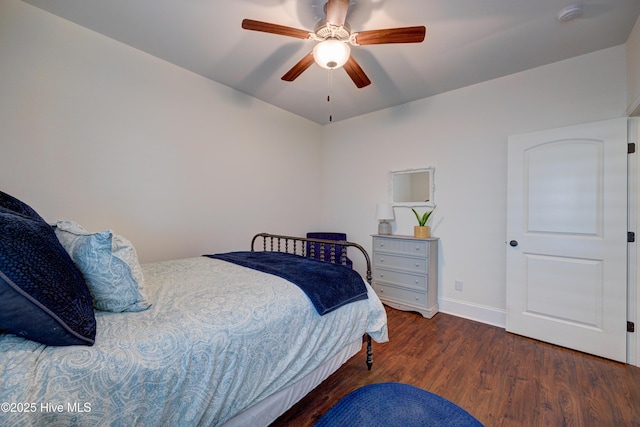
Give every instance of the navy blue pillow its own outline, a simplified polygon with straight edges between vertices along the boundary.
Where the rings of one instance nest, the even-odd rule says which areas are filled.
[[[1,191],[0,192],[0,207],[4,207],[11,211],[33,219],[38,220],[45,222],[43,218],[33,209],[28,205],[12,196]]]
[[[21,202],[17,205],[11,201],[17,211],[12,210],[7,202],[6,193],[1,193],[0,200],[0,248],[0,329],[48,345],[93,345],[95,341],[96,323],[90,295],[82,275],[57,239],[52,227],[42,220],[35,211]]]

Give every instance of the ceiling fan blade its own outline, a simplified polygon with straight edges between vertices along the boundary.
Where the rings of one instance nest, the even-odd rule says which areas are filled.
[[[307,31],[295,28],[259,21],[248,19],[243,19],[242,24],[242,28],[248,30],[257,31],[286,36],[304,39],[308,39],[311,34]]]
[[[419,43],[425,40],[426,28],[423,26],[416,26],[414,27],[407,27],[386,29],[363,31],[356,34],[355,40],[357,44],[362,45],[401,43]]]
[[[349,5],[349,0],[328,0],[326,8],[327,23],[337,26],[343,26],[345,23],[348,9]]]
[[[311,52],[303,58],[289,70],[286,74],[282,76],[282,80],[291,82],[295,80],[299,76],[314,63],[313,53]]]
[[[348,60],[343,67],[349,76],[353,81],[358,88],[362,88],[368,86],[371,82],[360,66],[351,55]]]

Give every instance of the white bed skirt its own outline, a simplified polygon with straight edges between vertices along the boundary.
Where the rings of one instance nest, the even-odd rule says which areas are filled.
[[[359,339],[344,347],[340,352],[299,381],[284,389],[276,393],[232,418],[225,423],[223,427],[267,426],[274,421],[305,396],[338,369],[348,360],[360,351],[364,345],[362,340]]]

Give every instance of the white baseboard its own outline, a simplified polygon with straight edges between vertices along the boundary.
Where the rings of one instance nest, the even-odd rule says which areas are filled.
[[[445,313],[503,328],[506,328],[506,311],[502,310],[462,301],[445,298],[441,298],[439,301],[439,311]]]

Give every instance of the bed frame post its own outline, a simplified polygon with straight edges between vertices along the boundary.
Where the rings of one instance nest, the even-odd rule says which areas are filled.
[[[367,347],[366,354],[366,362],[368,370],[371,370],[372,368],[373,361],[372,356],[372,342],[371,338],[369,334],[366,334]]]

